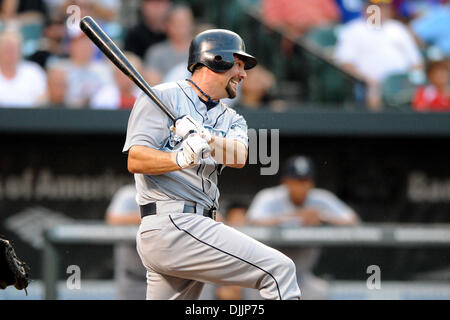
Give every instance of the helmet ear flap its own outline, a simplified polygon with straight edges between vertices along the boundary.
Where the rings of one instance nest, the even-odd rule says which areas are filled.
[[[231,69],[234,64],[234,57],[232,53],[230,52],[223,51],[219,51],[214,55],[213,59],[210,59],[209,62],[208,67],[214,71],[217,72],[224,72],[230,69]]]
[[[232,53],[222,51],[214,52],[205,52],[197,59],[199,64],[200,63],[204,65],[215,72],[224,72],[228,70],[233,67],[234,61],[234,57]],[[194,70],[190,71],[193,72]]]

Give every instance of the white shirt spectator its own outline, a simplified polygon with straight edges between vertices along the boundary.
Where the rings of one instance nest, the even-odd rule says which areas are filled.
[[[13,79],[6,79],[0,71],[0,107],[8,107],[27,108],[36,106],[39,98],[45,94],[47,89],[46,76],[45,72],[36,64],[31,62],[23,61],[18,65],[16,75]]]
[[[405,73],[413,67],[422,64],[422,58],[413,38],[405,26],[401,23],[394,20],[385,21],[380,28],[368,25],[364,19],[356,19],[343,28],[339,36],[335,51],[335,59],[340,64],[352,64],[361,75],[367,78],[377,81],[382,81],[388,76],[395,73]]]

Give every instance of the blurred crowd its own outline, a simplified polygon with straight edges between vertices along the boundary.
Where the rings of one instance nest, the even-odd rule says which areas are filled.
[[[288,0],[263,0],[261,10],[264,20],[270,27],[282,31],[286,38],[284,50],[287,51],[291,40],[301,38],[315,41],[329,57],[331,61],[358,79],[364,84],[363,88],[356,87],[355,99],[360,99],[370,110],[381,110],[391,97],[398,100],[403,97],[416,111],[450,111],[449,76],[450,36],[450,7],[447,0],[306,0],[302,1]]]
[[[190,41],[196,33],[215,26],[206,24],[195,16],[188,2],[165,0],[136,0],[136,22],[131,25],[122,23],[124,0],[0,0],[0,107],[50,107],[112,109],[131,109],[139,92],[135,85],[111,64],[73,22],[71,15],[91,15],[119,45],[150,85],[188,78],[189,74],[186,68]],[[260,9],[262,21],[270,27],[281,31],[289,39],[306,37],[315,31],[330,27],[336,38],[330,58],[334,63],[363,81],[365,86],[355,89],[355,99],[362,99],[371,110],[382,110],[384,103],[383,88],[393,89],[397,77],[403,76],[399,92],[409,84],[411,106],[418,111],[450,111],[449,84],[450,29],[450,7],[446,0],[302,0],[252,0]],[[283,98],[274,93],[277,82],[269,66],[259,65],[248,73],[248,78],[240,87],[238,97],[226,103],[246,108],[259,108],[263,105],[272,106],[275,110]],[[373,5],[380,9],[380,20],[374,14]],[[289,41],[285,41],[280,50],[288,51]]]

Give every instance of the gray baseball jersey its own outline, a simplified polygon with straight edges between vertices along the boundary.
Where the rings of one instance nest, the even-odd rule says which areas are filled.
[[[174,200],[189,200],[200,204],[206,208],[218,207],[219,191],[217,187],[218,177],[224,166],[218,163],[212,158],[202,159],[200,164],[192,168],[168,173],[163,175],[152,175],[136,174],[137,201],[140,206],[155,201]],[[161,84],[152,88],[155,93],[173,113],[177,117],[188,114],[210,131],[215,135],[238,140],[248,146],[247,127],[246,121],[232,109],[221,103],[208,111],[206,106],[199,98],[188,82],[183,80],[175,82]],[[176,144],[173,134],[169,129],[173,122],[143,93],[136,102],[129,119],[126,140],[123,152],[127,152],[132,145],[140,145],[168,152],[174,152],[179,150],[181,143]]]
[[[315,188],[309,191],[303,204],[297,207],[290,201],[288,189],[282,185],[261,190],[257,193],[248,210],[247,217],[251,220],[255,220],[280,216],[291,213],[301,208],[313,208],[319,211],[322,218],[349,218],[356,215],[353,210],[331,192],[323,189]],[[301,226],[300,220],[297,219],[285,222],[290,226],[296,225]]]

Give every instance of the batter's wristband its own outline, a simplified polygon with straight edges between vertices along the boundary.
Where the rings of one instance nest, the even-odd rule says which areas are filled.
[[[175,159],[176,163],[180,169],[183,169],[181,165],[179,164],[178,159],[179,152],[177,152]]]

